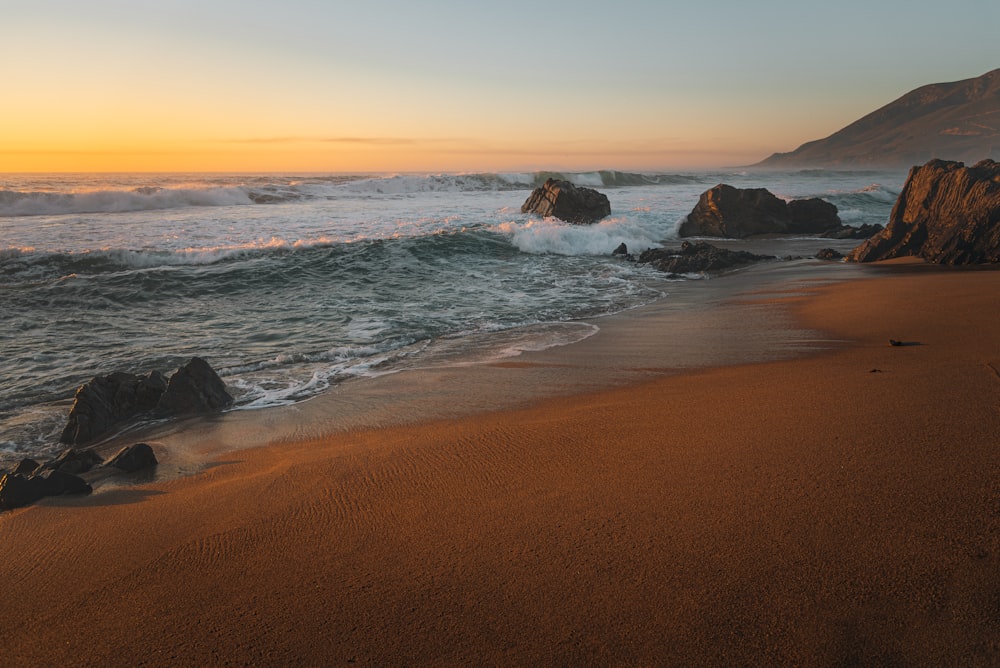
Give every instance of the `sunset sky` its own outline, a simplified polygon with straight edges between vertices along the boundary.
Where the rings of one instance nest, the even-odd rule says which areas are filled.
[[[4,65],[0,118],[0,171],[450,171],[564,168],[673,169],[744,165],[826,135],[922,84],[967,79],[1000,67],[1000,2],[960,0],[916,8],[911,2],[778,0],[765,3],[672,1],[558,2],[383,1],[255,0],[0,0],[0,60]]]

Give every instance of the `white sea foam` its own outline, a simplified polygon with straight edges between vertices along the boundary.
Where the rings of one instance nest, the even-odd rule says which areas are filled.
[[[553,254],[570,256],[585,255],[609,255],[623,242],[633,252],[661,246],[661,241],[670,234],[676,224],[665,222],[651,222],[641,223],[629,218],[609,218],[592,225],[575,225],[549,218],[539,220],[534,218],[525,222],[507,221],[497,226],[497,230],[510,236],[513,244],[523,252],[535,254]]]

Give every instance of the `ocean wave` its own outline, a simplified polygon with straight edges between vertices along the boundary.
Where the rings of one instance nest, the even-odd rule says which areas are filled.
[[[240,187],[183,188],[174,189],[152,186],[144,186],[129,190],[101,190],[85,192],[59,192],[0,190],[0,217],[11,217],[92,213],[112,213],[192,207],[249,205],[266,196],[266,193],[256,193]]]
[[[523,252],[531,254],[552,254],[568,256],[609,255],[623,242],[632,253],[661,246],[663,239],[674,236],[678,221],[642,222],[625,218],[609,218],[592,225],[573,225],[551,218],[541,219],[530,219],[525,222],[509,221],[496,226],[496,230],[510,238],[513,245]]]
[[[684,185],[704,181],[704,175],[641,173],[602,170],[589,172],[470,173],[298,176],[257,176],[241,178],[230,175],[178,183],[171,177],[149,177],[149,182],[137,185],[110,178],[104,183],[94,176],[64,190],[39,189],[36,182],[25,183],[23,188],[12,187],[0,188],[0,217],[44,216],[78,214],[119,213],[194,207],[269,205],[309,200],[376,195],[401,195],[434,192],[448,193],[529,190],[541,185],[549,178],[567,180],[578,186],[612,188],[635,186]]]

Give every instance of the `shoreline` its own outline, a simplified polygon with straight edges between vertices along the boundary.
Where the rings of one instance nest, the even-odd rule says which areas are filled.
[[[551,398],[584,394],[642,382],[650,378],[716,367],[798,357],[840,345],[796,324],[782,301],[809,294],[817,285],[863,279],[872,268],[803,258],[762,263],[709,278],[666,283],[667,295],[654,302],[606,316],[540,325],[594,329],[573,341],[520,352],[512,356],[497,356],[495,335],[485,337],[484,352],[469,349],[468,343],[459,342],[464,352],[457,357],[441,354],[437,363],[420,356],[415,364],[374,377],[360,377],[339,383],[310,398],[283,406],[230,410],[220,414],[170,420],[160,424],[134,426],[88,447],[108,457],[123,447],[143,440],[153,446],[161,463],[152,478],[159,481],[197,473],[213,459],[227,453],[292,441],[332,437],[351,431],[404,426],[445,419],[455,419],[524,407]],[[745,248],[758,253],[776,253],[788,240],[767,239],[752,241],[719,241],[718,245]],[[499,332],[500,336],[518,338],[517,331]]]
[[[786,281],[748,294],[728,332],[751,332],[754,310],[791,312],[796,331],[821,332],[821,352],[678,372],[667,364],[635,366],[643,345],[665,345],[648,318],[623,318],[618,332],[486,367],[470,367],[478,379],[547,374],[556,387],[582,365],[621,374],[589,391],[533,399],[495,411],[314,435],[304,431],[273,440],[264,421],[254,427],[272,446],[227,452],[196,475],[114,489],[82,499],[51,499],[0,516],[0,572],[10,587],[0,622],[8,631],[10,660],[30,664],[81,661],[114,665],[198,663],[777,663],[792,664],[879,663],[988,665],[1000,659],[1000,453],[995,445],[1000,426],[1000,316],[995,307],[1000,272],[946,271],[907,265],[862,270],[869,278],[835,283]],[[414,374],[429,395],[446,390],[451,377]],[[890,337],[919,345],[890,348]],[[211,423],[200,426],[202,437],[215,438]],[[709,319],[699,335],[719,326]]]

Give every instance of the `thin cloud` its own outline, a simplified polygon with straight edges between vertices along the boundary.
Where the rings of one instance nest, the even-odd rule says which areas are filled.
[[[452,142],[461,140],[448,138],[434,139],[399,137],[366,137],[338,136],[332,137],[287,136],[283,137],[266,137],[225,139],[215,140],[219,143],[234,144],[304,144],[309,143],[367,145],[378,146],[418,145],[416,144]]]

